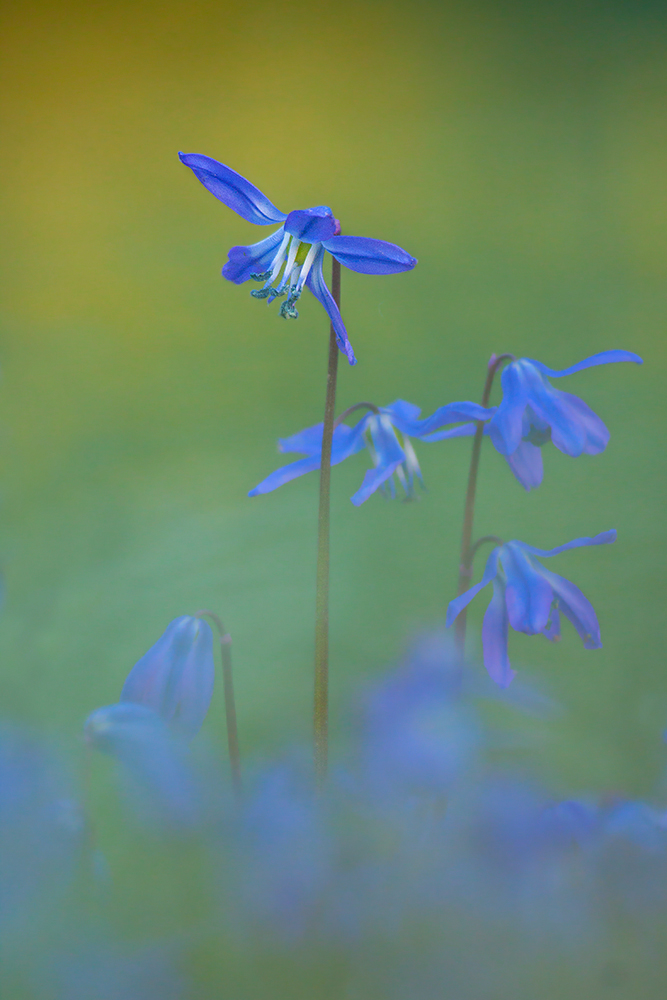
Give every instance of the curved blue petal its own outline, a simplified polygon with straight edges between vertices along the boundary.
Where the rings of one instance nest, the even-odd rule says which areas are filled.
[[[548,622],[551,605],[553,599],[552,590],[542,574],[542,567],[534,563],[521,547],[510,541],[500,549],[499,557],[506,574],[505,600],[510,623],[513,629],[531,635],[542,632]]]
[[[541,484],[543,477],[543,464],[541,448],[523,439],[512,454],[504,456],[516,479],[528,491],[537,487]]]
[[[587,649],[593,649],[602,647],[599,623],[595,612],[591,604],[582,592],[574,584],[562,577],[542,567],[545,579],[549,584],[558,600],[558,607],[574,626]]]
[[[190,739],[194,737],[201,727],[211,702],[214,682],[213,638],[210,626],[203,620],[189,616],[181,616],[170,623],[161,637],[135,665],[125,680],[119,701],[140,704],[152,709],[178,732]]]
[[[388,416],[383,414],[378,416],[371,414],[367,420],[371,433],[376,454],[376,467],[366,472],[362,485],[350,500],[357,507],[367,500],[384,482],[388,480],[399,467],[406,460],[406,456],[397,439]]]
[[[367,470],[360,488],[350,499],[355,506],[359,506],[363,503],[386,481],[391,477],[401,464],[402,460],[397,460],[392,463]]]
[[[284,229],[294,237],[310,244],[322,242],[333,236],[339,227],[339,223],[334,217],[331,209],[326,206],[317,207],[303,210],[295,210],[289,213],[285,222]]]
[[[523,435],[523,418],[531,390],[537,381],[542,382],[538,372],[521,362],[512,362],[502,371],[501,380],[503,399],[489,425],[489,433],[496,450],[505,456],[516,450]]]
[[[582,547],[613,543],[616,541],[617,535],[616,529],[612,529],[591,537],[583,537],[556,547],[550,550],[542,550],[523,542],[515,540],[512,544],[519,546],[531,554],[541,557],[549,557],[554,556],[568,550]]]
[[[332,465],[337,464],[345,458],[363,449],[364,445],[363,431],[370,415],[366,415],[355,425],[351,427],[343,423],[336,427],[333,433],[332,446]],[[296,434],[286,439],[279,439],[278,446],[281,452],[295,452],[310,455],[320,455],[322,447],[323,423],[319,423]]]
[[[321,457],[319,453],[317,455],[304,458],[284,466],[275,471],[248,493],[249,497],[266,494],[280,487],[288,482],[320,467]]]
[[[413,427],[418,421],[421,408],[405,400],[398,399],[388,406],[381,408],[383,412],[389,415],[394,425],[404,433],[411,433],[408,431],[403,431],[403,425]]]
[[[269,270],[283,236],[283,226],[267,238],[253,245],[232,247],[228,254],[228,260],[222,270],[223,277],[237,284],[241,284],[250,278],[252,273],[263,273]]]
[[[450,627],[458,615],[472,600],[477,594],[495,578],[498,570],[498,558],[499,548],[495,548],[489,555],[481,581],[467,591],[451,601],[448,606],[446,622],[446,627]]]
[[[441,431],[426,435],[420,435],[421,440],[427,442],[433,442],[458,437],[463,437],[474,436],[477,427],[477,423],[467,423],[457,427]],[[484,433],[488,435],[488,424],[484,428]]]
[[[309,456],[279,468],[248,493],[249,497],[267,493],[302,475],[320,468],[321,462],[322,436],[323,423],[298,433],[290,438],[281,440],[279,446],[281,451],[307,452]],[[331,466],[337,465],[348,457],[364,448],[363,434],[368,417],[364,417],[353,428],[341,423],[334,431],[332,443]]]
[[[577,457],[583,453],[588,443],[589,428],[595,425],[596,431],[592,440],[598,443],[608,435],[607,429],[599,418],[579,399],[554,388],[541,377],[539,381],[531,388],[530,405],[534,414],[551,428],[551,440],[558,449],[572,457]],[[578,406],[571,403],[573,399],[577,401]]]
[[[324,255],[324,251],[321,247],[306,280],[307,286],[324,307],[334,328],[339,348],[347,357],[351,365],[356,364],[356,359],[351,345],[347,337],[347,332],[339,310],[325,282],[322,269],[322,263]]]
[[[505,587],[496,577],[493,581],[493,595],[484,616],[482,628],[482,639],[484,664],[491,678],[502,688],[507,688],[516,674],[511,667],[508,655],[508,614],[505,599]]]
[[[417,422],[414,429],[410,432],[412,436],[420,436],[437,431],[441,426],[462,421],[478,420],[487,421],[496,414],[497,408],[485,408],[478,404],[466,400],[445,405],[439,408],[429,417]]]
[[[531,359],[521,359],[528,361],[544,374],[550,377],[563,377],[588,368],[610,363],[625,362],[632,362],[643,365],[643,359],[634,353],[621,350],[610,350],[596,354],[563,370],[555,370],[550,368],[538,361]]]
[[[576,422],[583,436],[583,443],[582,452],[588,454],[598,454],[605,450],[610,438],[610,433],[605,424],[583,400],[576,396],[563,391],[553,390],[557,392],[562,402],[569,409],[569,419]],[[557,437],[552,429],[552,439],[555,445],[559,447]]]
[[[246,220],[257,225],[267,225],[285,220],[287,216],[278,210],[260,190],[232,169],[205,155],[179,153],[180,161],[192,169],[195,175],[212,194]]]
[[[415,267],[417,260],[397,245],[384,241],[370,238],[350,236],[333,236],[323,242],[323,246],[343,265],[356,272],[367,274],[391,274],[409,270]]]

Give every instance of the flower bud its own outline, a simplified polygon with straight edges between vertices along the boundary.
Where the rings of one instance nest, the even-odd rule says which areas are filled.
[[[136,664],[130,672],[124,684],[120,698],[120,702],[131,702],[149,707],[176,731],[188,739],[193,738],[200,729],[209,707],[212,695],[214,680],[213,639],[210,627],[204,620],[190,616],[182,616],[173,620],[160,638]]]

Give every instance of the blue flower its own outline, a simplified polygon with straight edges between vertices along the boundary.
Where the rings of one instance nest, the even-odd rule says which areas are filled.
[[[616,540],[616,531],[612,529],[591,538],[581,538],[549,550],[542,550],[515,540],[498,547],[491,552],[481,581],[449,604],[446,624],[450,627],[458,615],[485,586],[493,581],[493,596],[484,617],[482,636],[485,665],[491,677],[502,687],[508,686],[514,675],[508,659],[508,623],[514,629],[530,635],[541,633],[552,641],[560,639],[560,611],[569,619],[583,640],[586,649],[601,648],[599,624],[593,607],[580,590],[569,581],[543,567],[534,557],[550,557],[572,548],[610,543]]]
[[[415,496],[415,478],[421,479],[421,473],[410,437],[423,438],[444,424],[465,420],[488,418],[493,411],[469,402],[454,403],[440,408],[430,417],[419,421],[420,408],[403,400],[397,400],[388,407],[374,408],[352,427],[340,422],[334,429],[332,445],[331,466],[335,465],[368,446],[375,467],[367,471],[361,487],[350,500],[358,506],[364,502],[381,486],[386,486],[393,497],[396,493],[393,477],[397,479],[409,500]],[[277,470],[249,492],[250,497],[270,492],[295,478],[320,468],[323,426],[321,422],[279,442],[279,451],[303,453],[307,456]],[[396,431],[400,432],[403,441],[398,440]]]
[[[194,737],[201,727],[210,705],[214,682],[213,638],[210,626],[203,620],[190,616],[181,616],[171,622],[161,637],[135,665],[125,681],[120,698],[120,702],[131,702],[151,708],[178,732],[188,738]]]
[[[339,310],[324,280],[322,268],[325,250],[351,270],[366,274],[390,274],[412,269],[418,261],[395,244],[369,238],[340,235],[340,225],[327,206],[294,210],[287,215],[277,209],[261,191],[235,171],[207,156],[179,153],[180,158],[211,193],[247,221],[262,226],[283,223],[269,237],[253,245],[232,247],[222,272],[224,277],[238,285],[250,279],[265,283],[262,288],[251,293],[255,298],[267,298],[270,304],[276,297],[287,296],[280,309],[282,318],[298,318],[296,304],[306,284],[325,309],[335,330],[339,347],[353,365],[356,361]]]
[[[552,387],[545,376],[553,378],[563,377],[593,366],[617,362],[644,363],[638,355],[627,351],[613,350],[596,354],[566,369],[558,371],[549,368],[538,361],[524,358],[512,361],[504,369],[501,376],[503,399],[484,428],[484,433],[490,436],[497,451],[505,457],[515,477],[528,491],[539,486],[543,479],[542,445],[551,440],[558,449],[574,458],[582,454],[596,454],[605,450],[610,434],[604,423],[580,398]],[[425,439],[431,441],[460,436],[474,436],[476,424],[468,424],[452,430],[439,432]]]

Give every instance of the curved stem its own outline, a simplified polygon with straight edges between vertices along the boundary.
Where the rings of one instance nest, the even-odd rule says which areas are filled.
[[[331,455],[334,422],[338,358],[339,352],[334,327],[330,323],[329,347],[320,476],[316,588],[314,683],[314,754],[316,786],[321,789],[326,779],[328,766],[328,681],[329,583],[330,503]],[[340,263],[333,257],[331,291],[336,304],[340,309]]]
[[[232,641],[219,616],[210,610],[203,609],[195,613],[194,617],[209,618],[213,621],[219,632],[220,638],[225,708],[228,750],[233,789],[238,798],[242,795],[242,782],[240,762],[240,753],[232,669],[231,648]]]
[[[505,543],[498,536],[492,535],[488,535],[480,538],[470,547],[469,554],[469,562],[471,572],[475,556],[478,550],[483,544],[492,543],[497,546],[501,546]]]
[[[362,408],[365,408],[376,414],[380,414],[380,408],[373,403],[367,401],[363,401],[349,407],[338,416],[335,421],[333,427],[334,430],[350,415],[354,412]]]
[[[478,470],[485,422],[480,420],[477,424],[472,449],[464,511],[457,595],[461,595],[467,589],[471,573],[472,557],[471,548]],[[499,356],[492,355],[488,367],[481,403],[484,408],[488,406],[495,374],[505,360],[516,360],[513,354],[503,354]],[[465,650],[466,620],[466,609],[462,610],[456,620],[455,628],[456,642],[459,655],[463,658]]]

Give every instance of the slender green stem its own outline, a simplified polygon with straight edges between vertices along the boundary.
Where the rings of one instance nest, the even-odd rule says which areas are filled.
[[[339,352],[334,327],[331,323],[330,332],[320,477],[316,582],[315,658],[314,665],[314,742],[315,776],[318,788],[322,788],[326,780],[328,765],[328,657],[329,635],[329,567],[331,455],[334,420],[338,357]],[[332,264],[332,276],[331,291],[335,302],[340,308],[340,263],[334,258]]]
[[[473,442],[464,511],[457,595],[461,595],[469,588],[472,571],[472,561],[475,549],[471,547],[472,539],[477,482],[480,456],[484,430],[484,421],[480,420],[477,424]],[[515,360],[512,354],[504,354],[497,357],[493,355],[489,363],[481,403],[486,408],[489,402],[494,378],[499,367],[507,360]],[[456,642],[459,655],[463,658],[465,650],[466,624],[466,609],[462,609],[456,620],[455,627]]]
[[[216,614],[208,610],[199,610],[194,617],[208,617],[214,622],[219,632],[220,637],[224,695],[228,749],[232,783],[236,796],[240,798],[242,793],[242,783],[237,721],[233,680],[231,650],[232,641],[231,636],[225,629],[220,617]]]

